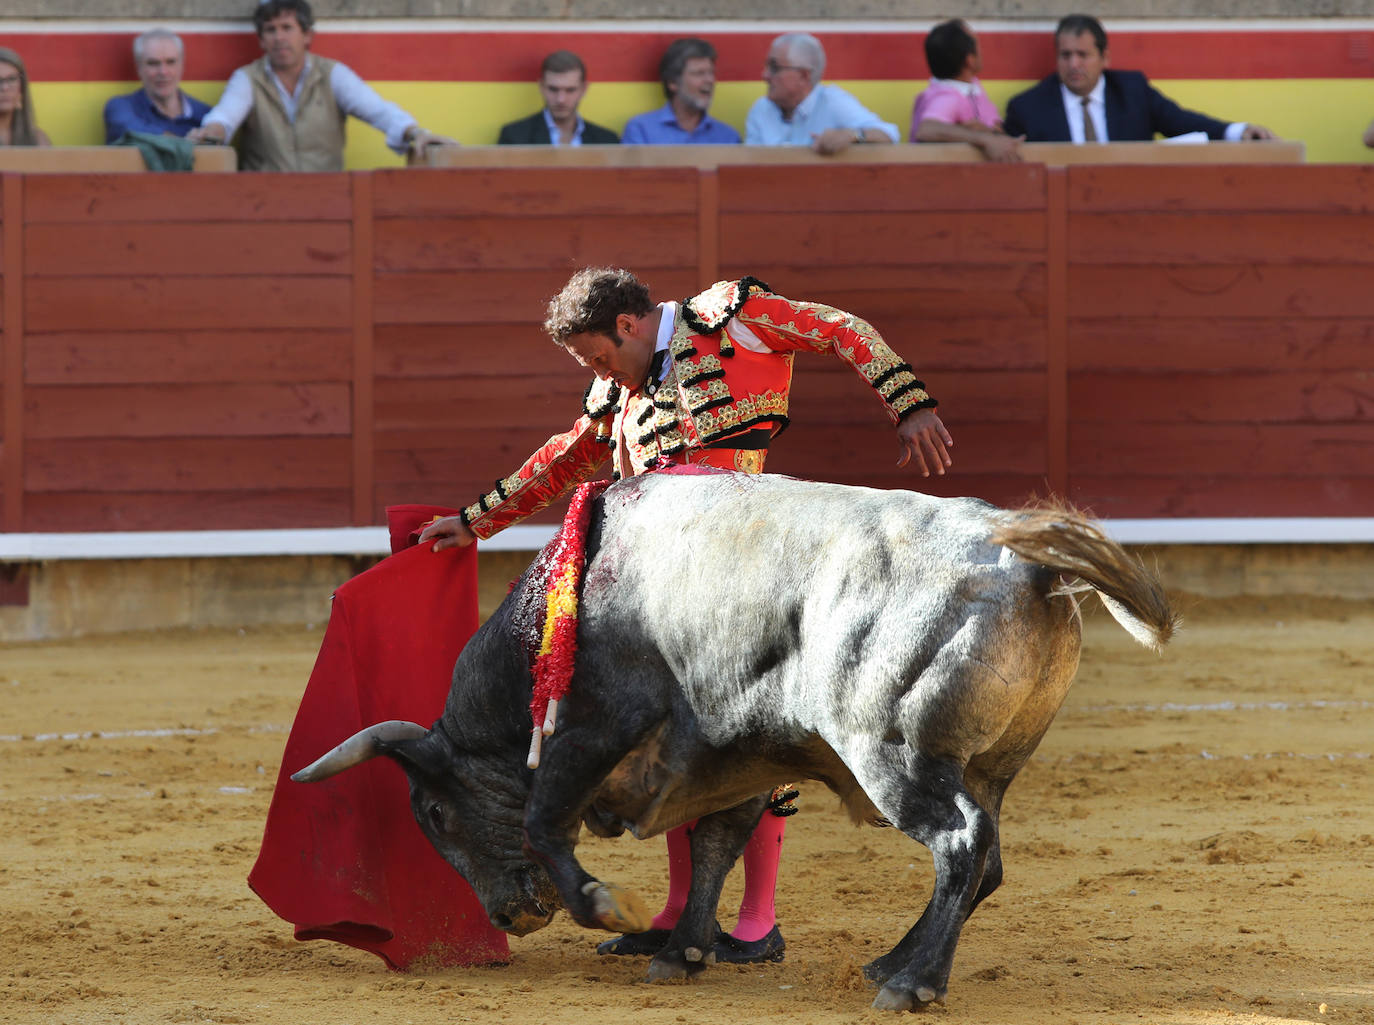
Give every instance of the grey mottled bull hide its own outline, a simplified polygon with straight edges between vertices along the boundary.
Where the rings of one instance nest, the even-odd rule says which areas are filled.
[[[695,975],[709,962],[719,892],[775,785],[801,779],[819,780],[836,792],[856,822],[893,825],[931,850],[936,871],[932,897],[917,922],[892,950],[865,966],[881,1009],[912,1009],[943,998],[964,919],[1003,879],[997,820],[1004,792],[1048,728],[1076,673],[1081,631],[1072,589],[1095,589],[1136,639],[1156,647],[1166,642],[1175,620],[1157,580],[1089,523],[1063,510],[1008,512],[978,501],[805,482],[778,476],[652,474],[613,485],[594,508],[582,598],[577,669],[537,771],[524,765],[531,731],[529,650],[536,637],[549,564],[538,560],[461,654],[444,714],[429,730],[412,723],[378,723],[292,778],[317,781],[378,753],[396,759],[408,773],[415,819],[440,853],[472,884],[494,924],[519,936],[546,925],[560,904],[583,926],[621,931],[648,928],[642,905],[629,893],[588,875],[573,853],[583,824],[599,835],[651,836],[696,817],[693,887],[686,912],[649,968],[650,979]]]

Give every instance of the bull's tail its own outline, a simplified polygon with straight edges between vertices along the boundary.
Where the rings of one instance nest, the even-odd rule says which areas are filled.
[[[1089,518],[1064,507],[1049,506],[1015,512],[990,538],[1025,559],[1082,580],[1095,590],[1114,618],[1140,643],[1158,651],[1171,637],[1179,621],[1159,580],[1142,562],[1104,534]]]

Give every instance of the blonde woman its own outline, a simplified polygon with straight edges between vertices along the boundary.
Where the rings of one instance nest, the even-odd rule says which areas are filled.
[[[12,50],[0,46],[0,145],[50,146],[51,142],[47,135],[36,125],[27,72],[20,56]]]

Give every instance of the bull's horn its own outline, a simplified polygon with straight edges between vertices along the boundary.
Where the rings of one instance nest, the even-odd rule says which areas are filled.
[[[291,780],[297,782],[317,782],[331,777],[345,770],[370,759],[378,754],[377,742],[418,739],[428,734],[429,730],[423,726],[413,722],[402,720],[392,720],[375,724],[359,732],[309,765],[293,774]]]

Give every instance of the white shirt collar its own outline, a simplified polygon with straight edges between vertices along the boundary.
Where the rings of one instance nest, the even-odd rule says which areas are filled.
[[[678,303],[674,301],[668,301],[658,304],[659,308],[663,311],[658,328],[655,350],[656,352],[668,349],[675,329]]]
[[[1087,96],[1090,104],[1096,108],[1105,104],[1105,75],[1101,75],[1094,87]],[[1083,99],[1070,90],[1067,85],[1061,82],[1061,95],[1066,108],[1070,106],[1076,106],[1081,109]]]
[[[930,81],[931,85],[940,85],[957,91],[967,98],[974,99],[981,95],[981,86],[976,78],[971,82],[958,79],[939,79],[932,77]]]
[[[565,144],[560,142],[561,129],[556,124],[550,111],[545,107],[542,111],[545,123],[550,135],[550,143],[556,146],[560,145],[579,146],[583,144],[583,134],[585,123],[579,113],[576,120],[576,126],[569,142]]]

